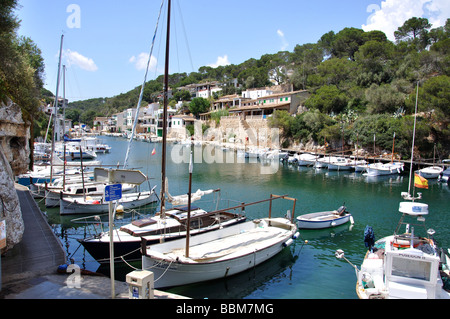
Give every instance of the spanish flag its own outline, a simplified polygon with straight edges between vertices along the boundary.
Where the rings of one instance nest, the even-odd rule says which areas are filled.
[[[428,180],[419,175],[415,174],[414,181],[414,186],[418,188],[423,188],[428,189]]]

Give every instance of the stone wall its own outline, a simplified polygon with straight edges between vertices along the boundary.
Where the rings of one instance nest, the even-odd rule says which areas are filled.
[[[30,131],[29,125],[23,121],[21,108],[9,100],[6,104],[0,104],[0,218],[6,219],[6,227],[7,245],[6,250],[10,249],[20,242],[23,236],[24,228],[21,209],[16,191],[14,185],[14,176],[18,175],[27,171],[29,164],[29,157],[30,151],[29,147]]]

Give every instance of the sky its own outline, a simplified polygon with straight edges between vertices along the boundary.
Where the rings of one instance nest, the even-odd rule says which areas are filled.
[[[217,1],[195,0],[172,0],[169,73],[196,72],[202,66],[237,65],[251,58],[259,59],[262,55],[285,51],[292,52],[297,44],[316,43],[322,35],[330,31],[338,32],[346,27],[360,28],[365,31],[382,30],[390,40],[394,41],[393,33],[410,17],[427,17],[433,28],[442,26],[450,15],[450,0],[281,0],[277,1],[261,0],[229,0]],[[15,13],[21,22],[18,34],[32,39],[41,50],[45,65],[45,87],[55,94],[56,87],[61,36],[63,35],[62,65],[66,65],[65,80],[65,90],[60,84],[59,95],[65,95],[69,102],[100,97],[111,97],[126,92],[142,84],[161,6],[162,0],[135,0],[131,1],[105,0],[19,0],[19,5]],[[164,1],[152,52],[151,67],[146,81],[154,79],[163,73],[165,56],[165,38],[167,18],[167,1]]]

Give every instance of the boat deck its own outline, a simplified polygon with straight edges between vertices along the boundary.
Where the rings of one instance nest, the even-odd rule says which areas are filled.
[[[278,241],[284,237],[291,230],[277,227],[259,227],[226,237],[198,244],[189,248],[189,255],[192,260],[199,262],[218,260],[223,258],[227,258],[236,253],[241,253],[246,250],[250,251],[254,251],[267,246]],[[184,258],[185,252],[185,248],[172,250],[170,255],[173,255],[179,258]]]

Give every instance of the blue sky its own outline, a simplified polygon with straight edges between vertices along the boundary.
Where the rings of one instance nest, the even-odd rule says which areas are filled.
[[[450,15],[450,0],[322,0],[311,1],[301,0],[237,0],[217,1],[195,0],[172,0],[170,73],[181,72],[197,72],[199,67],[232,64],[239,64],[251,58],[259,59],[263,54],[271,54],[283,50],[292,51],[297,44],[314,43],[324,34],[331,30],[338,32],[347,26],[370,30],[382,30],[392,40],[394,31],[406,20],[414,16],[428,18],[434,27],[441,26]],[[60,38],[64,34],[63,53],[63,64],[67,66],[66,79],[66,98],[73,101],[97,97],[111,97],[128,91],[142,83],[160,6],[162,0],[139,0],[129,1],[107,0],[19,0],[19,7],[16,13],[22,22],[18,33],[31,38],[41,50],[45,63],[45,87],[55,94]],[[152,64],[147,80],[153,79],[162,73],[164,66],[164,44],[166,15],[165,10],[162,15],[153,53]]]

